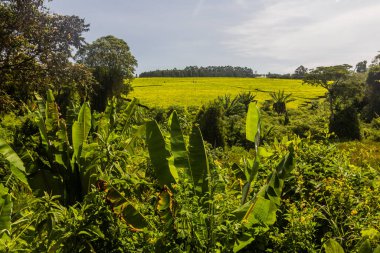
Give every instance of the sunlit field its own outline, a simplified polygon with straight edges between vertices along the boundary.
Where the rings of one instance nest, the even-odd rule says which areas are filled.
[[[325,90],[319,87],[314,87],[307,85],[303,85],[301,80],[287,79],[248,78],[136,78],[132,83],[134,90],[129,96],[138,98],[144,104],[151,106],[167,107],[171,105],[192,106],[198,106],[225,94],[236,95],[240,93],[249,91],[256,95],[256,99],[261,103],[270,98],[269,92],[283,90],[287,93],[293,93],[294,102],[289,103],[289,108],[295,108],[319,97],[324,96]]]

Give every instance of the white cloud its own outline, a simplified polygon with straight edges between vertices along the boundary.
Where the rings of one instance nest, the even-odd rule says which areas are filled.
[[[226,28],[227,38],[222,44],[239,56],[273,61],[272,66],[279,66],[274,62],[288,63],[288,66],[283,66],[281,71],[293,71],[295,66],[302,64],[311,67],[322,65],[349,63],[353,64],[362,59],[371,59],[380,48],[380,34],[377,29],[380,25],[380,19],[378,15],[380,11],[380,2],[373,0],[347,0],[343,1],[331,0],[292,0],[288,1],[274,0],[265,2],[263,8],[254,11],[251,18],[238,25]]]

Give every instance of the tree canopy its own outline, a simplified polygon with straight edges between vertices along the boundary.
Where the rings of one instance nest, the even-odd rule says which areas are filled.
[[[315,68],[317,69],[312,69],[309,73],[305,74],[305,76],[303,80],[305,84],[309,84],[315,86],[319,86],[324,88],[328,90],[331,86],[339,82],[345,78],[350,72],[349,69],[353,66],[346,64],[342,64],[344,65],[327,66],[323,66]]]
[[[52,13],[45,7],[43,0],[9,0],[0,2],[0,96],[4,97],[9,96],[18,101],[27,101],[35,91],[43,93],[49,88],[57,90],[64,89],[65,85],[77,83],[91,83],[91,77],[86,69],[82,67],[72,63],[71,59],[73,55],[73,51],[81,48],[85,43],[82,33],[88,30],[88,25],[80,18],[76,16],[69,16]],[[91,88],[86,85],[84,93],[87,94]],[[75,89],[79,87],[70,87],[70,89]]]
[[[107,99],[113,96],[118,96],[122,93],[127,94],[131,89],[130,81],[133,80],[135,68],[137,65],[137,61],[130,51],[128,44],[123,40],[110,35],[108,36],[102,37],[96,40],[92,43],[80,49],[76,56],[77,61],[83,64],[90,68],[95,78],[100,84],[95,91],[95,96],[92,102],[93,106],[98,110],[103,110],[107,104]]]

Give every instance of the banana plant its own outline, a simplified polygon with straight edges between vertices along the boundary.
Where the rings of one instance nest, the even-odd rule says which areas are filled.
[[[189,137],[189,144],[186,148],[176,112],[173,112],[169,120],[169,141],[167,141],[155,121],[148,122],[146,126],[146,138],[150,157],[158,182],[163,189],[159,195],[156,209],[162,220],[171,223],[175,216],[175,207],[173,201],[175,194],[175,185],[180,183],[184,180],[188,180],[193,184],[194,195],[199,197],[199,204],[205,217],[204,221],[192,221],[196,224],[207,227],[207,233],[203,234],[199,231],[195,231],[196,236],[209,241],[209,245],[212,245],[213,236],[212,231],[214,211],[211,202],[213,191],[210,187],[211,174],[202,136],[198,127],[194,126]],[[292,146],[289,147],[290,152],[283,158],[268,178],[267,182],[253,198],[248,201],[248,197],[252,188],[251,184],[255,180],[260,164],[260,156],[262,152],[259,146],[260,142],[260,114],[256,104],[251,103],[247,112],[246,133],[247,139],[255,143],[256,156],[254,160],[250,160],[245,171],[246,179],[242,192],[241,206],[232,213],[235,221],[242,224],[242,231],[236,236],[233,248],[234,252],[241,250],[254,240],[255,233],[264,231],[276,221],[276,213],[278,209],[285,180],[294,166],[294,152]]]
[[[292,146],[289,147],[290,152],[285,156],[273,171],[269,177],[266,183],[250,202],[246,202],[247,196],[251,187],[251,183],[256,177],[259,166],[260,150],[259,146],[260,140],[260,113],[255,103],[250,103],[248,111],[246,125],[246,138],[255,143],[255,149],[256,153],[254,162],[250,163],[249,170],[246,177],[248,179],[243,188],[241,205],[238,209],[234,211],[235,219],[241,222],[243,227],[242,232],[236,239],[233,250],[237,252],[244,248],[252,242],[257,231],[262,231],[267,229],[269,225],[273,225],[276,220],[276,213],[280,204],[281,196],[285,180],[289,175],[294,166],[294,151]]]
[[[194,192],[201,197],[205,195],[208,191],[208,180],[210,173],[207,156],[203,142],[203,138],[198,126],[194,125],[190,135],[188,150],[186,147],[176,111],[173,111],[169,119],[170,137],[170,142],[167,143],[156,121],[150,121],[146,123],[146,137],[149,154],[158,182],[162,187],[166,186],[173,190],[173,184],[178,183],[180,179],[179,175],[190,180],[192,183],[194,188]]]

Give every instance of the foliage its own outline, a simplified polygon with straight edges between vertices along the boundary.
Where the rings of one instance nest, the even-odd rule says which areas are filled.
[[[305,76],[303,80],[303,84],[308,84],[314,86],[319,86],[323,88],[327,91],[328,99],[330,106],[330,117],[333,118],[334,116],[334,100],[333,95],[331,91],[332,87],[336,86],[342,81],[350,74],[349,70],[352,66],[345,64],[344,65],[340,65],[324,67],[325,66],[318,67],[309,71]]]
[[[369,122],[375,117],[380,114],[380,102],[379,98],[380,92],[380,68],[379,64],[374,66],[370,67],[367,78],[366,83],[368,88],[366,93],[366,97],[368,101],[368,103],[364,109],[363,107],[363,118],[368,122]]]
[[[305,76],[306,73],[307,75],[308,69],[306,68],[302,65],[298,66],[300,67],[297,67],[292,76],[293,78],[298,79],[303,79]]]
[[[71,63],[72,54],[73,50],[80,49],[84,44],[84,39],[81,34],[89,29],[85,22],[77,16],[67,16],[50,13],[44,5],[44,0],[33,0],[21,1],[11,0],[9,1],[1,1],[0,6],[0,30],[2,35],[0,39],[0,100],[5,101],[9,100],[18,102],[21,101],[26,102],[33,98],[33,92],[45,93],[50,87],[61,93],[70,90],[77,91],[83,100],[91,93],[92,87],[91,78],[87,69],[75,64]]]
[[[287,112],[286,108],[286,104],[295,100],[291,98],[292,94],[290,93],[285,95],[284,90],[280,91],[280,89],[277,93],[275,92],[271,92],[270,95],[273,101],[273,110],[279,114],[283,114]]]
[[[196,121],[199,125],[204,139],[214,147],[224,147],[226,144],[225,139],[226,137],[223,119],[223,111],[221,107],[217,104],[210,104],[206,107],[202,107],[199,111],[197,116]]]
[[[355,140],[355,139],[360,140],[361,138],[361,132],[359,118],[358,114],[356,109],[352,107],[348,107],[344,109],[337,112],[336,113],[334,118],[330,120],[329,128],[330,132],[335,134],[340,138],[342,139]]]
[[[189,66],[182,69],[176,69],[176,68],[169,70],[170,69],[164,70],[157,70],[153,71],[143,72],[138,77],[245,77],[253,77],[257,76],[254,74],[252,69],[245,67],[220,66],[213,66],[203,67],[193,66]]]
[[[131,53],[128,44],[123,40],[110,35],[108,36],[102,37],[96,40],[92,43],[80,49],[77,54],[76,57],[79,62],[91,68],[95,78],[99,82],[100,86],[95,91],[96,95],[93,99],[92,103],[93,107],[99,111],[103,111],[107,104],[107,100],[114,96],[118,97],[122,93],[126,95],[131,91],[131,87],[130,83],[133,77],[134,72],[137,65],[137,61]]]

